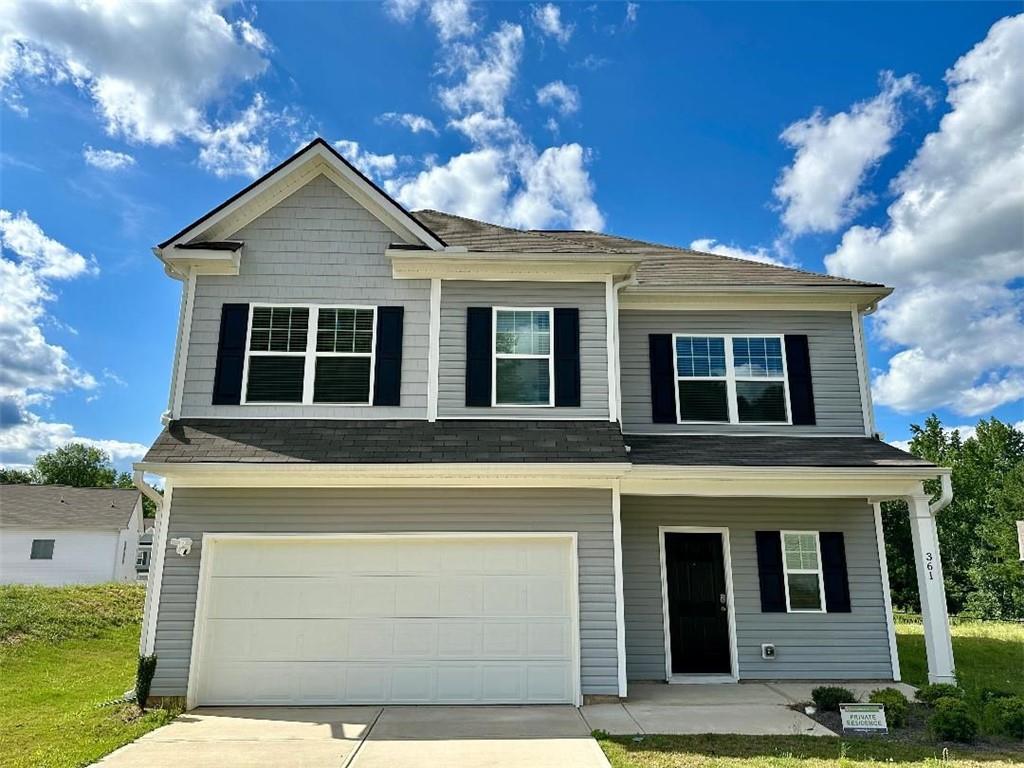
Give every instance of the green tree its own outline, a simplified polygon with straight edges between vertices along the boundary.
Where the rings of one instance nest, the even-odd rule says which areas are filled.
[[[71,443],[47,453],[42,454],[36,459],[35,470],[43,484],[60,484],[81,487],[114,487],[120,478],[112,464],[109,455],[101,449],[80,443]]]
[[[912,425],[911,453],[951,469],[954,500],[938,517],[939,540],[949,610],[954,613],[965,610],[986,618],[1024,618],[1024,573],[1017,558],[1015,520],[1022,519],[1024,500],[1024,433],[994,418],[980,421],[973,436],[963,441],[958,431],[947,432],[933,413],[922,426]],[[883,523],[894,603],[915,610],[919,607],[909,523],[905,503],[893,502],[883,504]],[[938,494],[938,480],[924,484],[927,491]]]
[[[33,474],[29,471],[0,467],[0,484],[30,484],[34,482]]]

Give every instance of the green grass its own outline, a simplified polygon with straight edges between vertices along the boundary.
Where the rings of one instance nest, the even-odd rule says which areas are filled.
[[[880,768],[883,763],[934,768],[971,768],[975,766],[1024,765],[1024,746],[1005,742],[998,746],[951,745],[943,761],[943,746],[930,743],[858,738],[833,739],[805,736],[745,736],[723,735],[679,736],[646,736],[637,742],[632,736],[614,737],[598,734],[598,740],[614,768],[823,768],[837,766],[844,768]],[[980,693],[985,688],[1011,691],[1024,696],[1024,625],[1005,622],[954,621],[952,628],[954,652],[960,683],[967,692],[967,699],[976,709],[980,708]],[[927,679],[922,625],[909,617],[896,623],[897,637],[903,679],[912,684],[922,685]]]
[[[175,714],[157,708],[140,717],[136,708],[97,705],[119,697],[134,681],[144,588],[137,585],[106,585],[59,588],[0,586],[0,768],[70,768],[89,764],[114,749],[169,721]]]

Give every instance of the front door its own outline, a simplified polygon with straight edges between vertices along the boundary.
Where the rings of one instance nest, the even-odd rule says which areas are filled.
[[[672,675],[703,674],[731,674],[728,609],[723,557],[723,536],[717,533],[666,532],[664,543]]]

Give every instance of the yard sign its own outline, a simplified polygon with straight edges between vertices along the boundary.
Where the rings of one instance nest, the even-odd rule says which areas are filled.
[[[840,713],[844,732],[863,733],[888,733],[887,725],[884,710],[884,704],[840,704]]]

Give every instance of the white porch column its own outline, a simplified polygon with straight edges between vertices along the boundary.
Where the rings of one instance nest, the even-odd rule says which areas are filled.
[[[929,683],[955,683],[955,671],[938,540],[936,522],[930,507],[930,497],[922,494],[907,497],[914,554],[919,588],[928,670]]]

